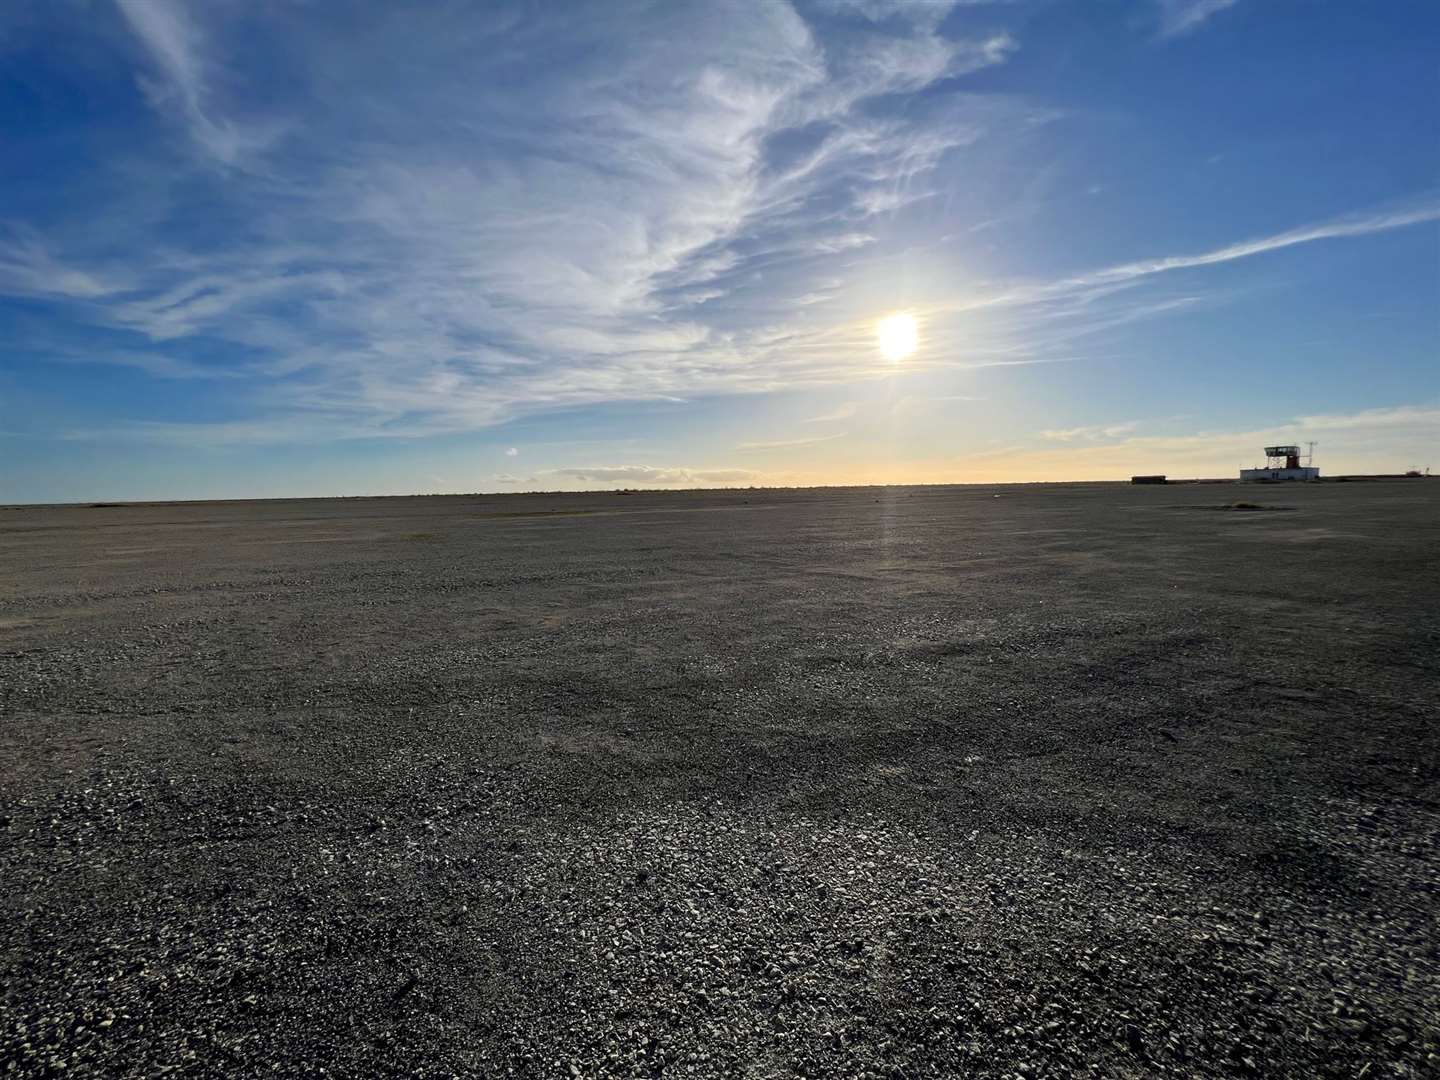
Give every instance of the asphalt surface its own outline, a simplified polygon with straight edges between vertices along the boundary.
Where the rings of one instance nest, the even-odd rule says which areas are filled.
[[[6,1076],[1108,1076],[1422,1077],[1440,1069],[1440,482],[1421,480],[1280,487],[1084,485],[433,498],[0,509],[0,1068]]]

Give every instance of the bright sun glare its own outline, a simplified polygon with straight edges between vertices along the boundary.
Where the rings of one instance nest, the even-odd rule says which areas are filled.
[[[898,313],[886,317],[880,321],[877,327],[877,333],[880,350],[887,361],[894,363],[912,354],[916,350],[918,335],[915,319],[909,313]]]

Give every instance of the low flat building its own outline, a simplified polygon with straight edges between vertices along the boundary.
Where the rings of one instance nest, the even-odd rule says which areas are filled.
[[[1276,469],[1264,468],[1253,468],[1240,470],[1240,480],[1245,481],[1311,481],[1319,478],[1319,469],[1314,467],[1283,468]]]

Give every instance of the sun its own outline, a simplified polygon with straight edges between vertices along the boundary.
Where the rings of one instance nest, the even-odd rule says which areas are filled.
[[[880,320],[877,326],[877,334],[880,351],[887,361],[894,363],[906,358],[915,351],[918,341],[918,331],[916,321],[912,315],[903,312],[890,315]]]

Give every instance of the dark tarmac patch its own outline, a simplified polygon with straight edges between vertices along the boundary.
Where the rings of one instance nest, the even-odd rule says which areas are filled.
[[[607,511],[583,509],[547,509],[545,510],[501,511],[486,512],[476,516],[483,518],[492,519],[524,518],[531,517],[559,517],[582,516],[597,514],[613,513],[613,511]]]
[[[1200,510],[1230,512],[1294,511],[1298,508],[1294,506],[1282,506],[1262,504],[1246,501],[1238,501],[1232,503],[1213,505],[1176,505],[1168,508],[1180,510]]]

